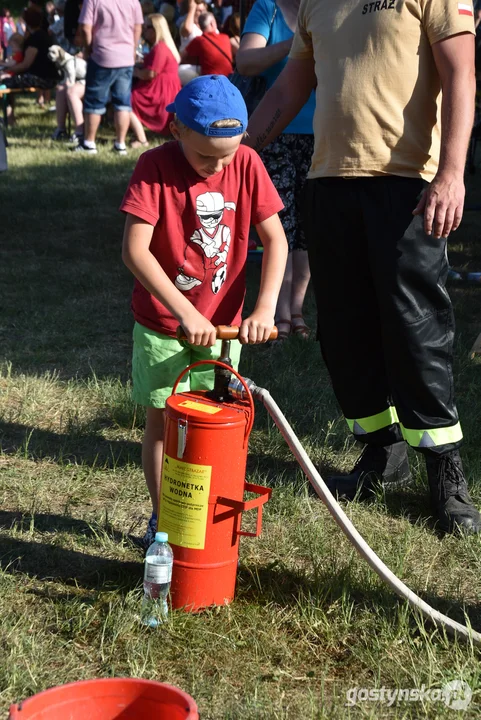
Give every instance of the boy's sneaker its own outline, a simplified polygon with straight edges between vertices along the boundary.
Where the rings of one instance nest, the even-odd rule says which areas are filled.
[[[141,545],[146,551],[154,541],[157,528],[157,514],[153,513],[148,523],[147,529],[141,541]]]
[[[53,133],[52,132],[51,139],[54,141],[60,141],[67,140],[68,137],[65,129],[58,128],[57,127]]]
[[[125,143],[122,144],[115,142],[113,147],[113,151],[119,155],[127,155],[127,149]]]
[[[94,147],[88,146],[86,145],[84,141],[80,142],[74,147],[72,149],[73,152],[78,153],[82,153],[86,155],[92,155],[97,154],[97,148],[95,144]]]

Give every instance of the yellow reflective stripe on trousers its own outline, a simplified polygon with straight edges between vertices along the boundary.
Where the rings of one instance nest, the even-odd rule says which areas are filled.
[[[385,410],[375,415],[362,418],[352,419],[346,419],[349,428],[354,434],[359,435],[371,433],[389,426],[398,422],[398,417],[396,409],[394,406],[390,406]]]
[[[401,423],[401,428],[402,434],[405,440],[410,446],[419,448],[426,447],[435,447],[458,442],[462,439],[463,435],[459,421],[456,425],[444,428],[425,429],[421,430],[415,429],[407,429]]]

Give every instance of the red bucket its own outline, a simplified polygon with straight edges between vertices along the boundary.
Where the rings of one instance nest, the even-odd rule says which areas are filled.
[[[188,694],[173,686],[159,682],[130,678],[113,678],[111,679],[96,679],[67,684],[49,689],[10,707],[9,720],[199,720],[199,715],[196,703]]]

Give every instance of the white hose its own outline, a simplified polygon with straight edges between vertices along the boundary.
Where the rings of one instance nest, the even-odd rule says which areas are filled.
[[[401,597],[407,600],[410,606],[418,610],[436,626],[443,626],[448,630],[465,638],[481,647],[481,634],[451,619],[430,606],[406,586],[384,563],[369,546],[350,521],[327,487],[280,409],[267,390],[259,388],[252,383],[250,389],[254,396],[261,398],[266,408],[319,496],[326,506],[338,525],[355,547],[359,553],[369,564],[374,571]]]

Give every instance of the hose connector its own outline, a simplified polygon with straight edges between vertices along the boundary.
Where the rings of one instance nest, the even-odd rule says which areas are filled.
[[[233,396],[232,397],[238,400],[247,400],[247,393],[245,389],[239,379],[234,376],[232,376],[228,386],[229,393]],[[247,378],[243,378],[245,383],[249,389],[252,394],[257,390],[257,387],[253,381]]]

